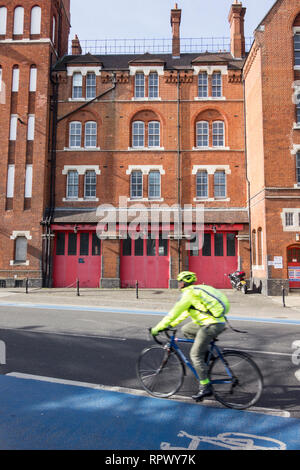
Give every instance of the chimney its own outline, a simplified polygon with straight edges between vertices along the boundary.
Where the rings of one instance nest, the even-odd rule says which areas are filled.
[[[231,7],[228,18],[230,25],[231,47],[231,53],[234,58],[241,58],[245,57],[245,47],[244,24],[244,17],[247,9],[243,7],[242,2],[235,0]]]
[[[75,35],[75,37],[72,41],[72,55],[80,55],[82,54],[82,50],[79,39],[77,35]]]
[[[173,58],[179,58],[180,56],[180,31],[181,13],[181,9],[178,9],[178,6],[176,2],[175,7],[175,8],[171,10],[171,16],[172,38],[172,54]]]

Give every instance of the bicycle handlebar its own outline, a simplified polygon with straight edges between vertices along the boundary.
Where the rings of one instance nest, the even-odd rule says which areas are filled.
[[[167,338],[170,339],[171,339],[171,337],[169,333],[169,331],[172,331],[175,335],[177,330],[176,329],[166,328],[166,329],[159,332],[158,335],[162,333],[164,333]],[[151,329],[153,328],[149,328],[149,332],[154,341],[158,344],[162,345],[164,343],[160,341],[159,341],[157,337],[158,336],[153,336],[151,333]]]

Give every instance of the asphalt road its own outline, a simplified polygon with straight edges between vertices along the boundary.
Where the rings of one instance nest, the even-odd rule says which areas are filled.
[[[6,364],[0,367],[0,373],[21,373],[103,385],[107,387],[123,387],[131,389],[141,389],[135,374],[135,366],[138,355],[143,348],[150,344],[146,329],[159,321],[160,315],[133,314],[78,311],[72,312],[58,309],[46,312],[42,309],[29,309],[17,307],[0,307],[0,341],[4,341],[6,348]],[[233,326],[247,330],[248,334],[239,334],[227,329],[220,338],[220,346],[249,351],[263,372],[265,386],[263,394],[257,406],[284,412],[289,412],[291,417],[300,418],[300,402],[299,397],[300,383],[294,374],[300,367],[293,363],[292,356],[295,351],[293,345],[295,341],[300,341],[300,326],[287,324],[283,321],[277,324],[267,322],[243,321],[232,321]],[[189,397],[197,387],[192,377],[188,375],[181,391],[182,397]]]

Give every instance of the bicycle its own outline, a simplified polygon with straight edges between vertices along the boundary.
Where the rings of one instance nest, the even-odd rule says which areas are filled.
[[[216,337],[210,344],[206,357],[206,362],[208,366],[208,376],[212,386],[214,398],[226,407],[236,409],[245,409],[255,405],[261,396],[263,388],[263,378],[259,368],[249,355],[240,351],[226,349],[222,351],[216,344]],[[153,338],[158,344],[144,349],[139,356],[137,363],[137,375],[145,391],[154,397],[167,398],[175,394],[182,386],[186,372],[186,366],[190,369],[199,383],[199,377],[193,366],[179,347],[177,343],[193,343],[194,339],[177,338],[175,329],[168,329],[163,331],[167,337],[166,345],[153,336]]]

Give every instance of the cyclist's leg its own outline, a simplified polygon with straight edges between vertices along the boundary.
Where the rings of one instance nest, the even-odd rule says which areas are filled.
[[[198,374],[200,380],[200,384],[204,385],[209,382],[208,375],[208,370],[207,365],[205,361],[205,356],[207,351],[209,347],[210,342],[220,334],[225,328],[225,324],[221,323],[216,323],[210,325],[202,326],[198,326],[198,330],[192,347],[190,352],[190,356],[194,366]]]
[[[185,338],[190,339],[195,339],[196,336],[200,327],[200,326],[191,321],[183,326],[181,329],[182,332]]]

